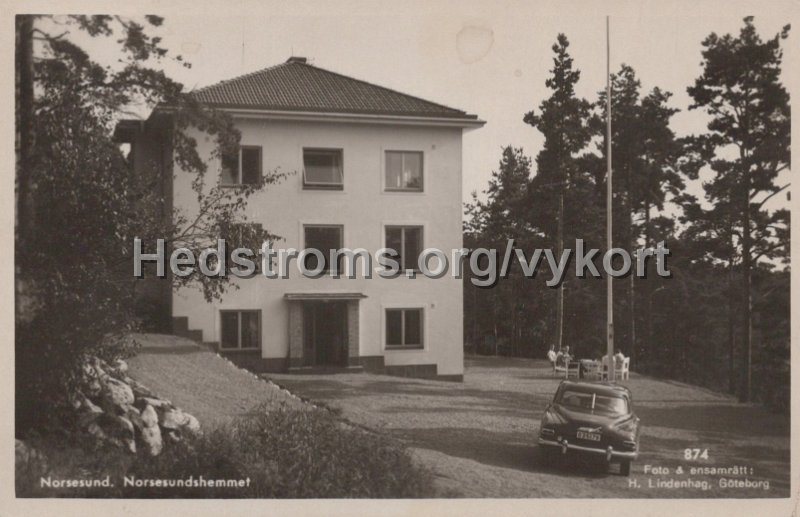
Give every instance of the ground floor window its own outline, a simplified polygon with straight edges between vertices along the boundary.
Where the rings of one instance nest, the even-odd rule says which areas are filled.
[[[403,348],[418,349],[423,348],[423,326],[424,316],[423,309],[419,308],[404,308],[400,309],[386,309],[386,348]]]
[[[257,310],[223,310],[221,313],[221,349],[256,349],[260,348],[261,340],[261,313]]]

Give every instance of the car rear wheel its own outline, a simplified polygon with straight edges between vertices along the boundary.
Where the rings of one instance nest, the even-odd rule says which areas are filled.
[[[630,471],[631,463],[630,461],[622,461],[620,464],[620,474],[623,476],[628,476],[630,475]]]

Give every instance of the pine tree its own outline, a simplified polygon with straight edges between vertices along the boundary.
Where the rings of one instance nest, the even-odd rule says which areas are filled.
[[[612,147],[615,174],[621,180],[615,183],[615,231],[614,240],[622,243],[633,254],[641,245],[654,246],[652,226],[653,209],[662,210],[668,197],[677,195],[685,186],[679,171],[682,160],[682,146],[669,126],[670,119],[678,110],[667,105],[671,94],[656,87],[642,98],[640,91],[641,85],[632,67],[623,64],[619,72],[611,75],[612,113]],[[651,290],[645,281],[643,296],[637,296],[636,286],[637,280],[631,274],[626,291],[627,347],[635,363],[638,356],[652,341],[652,329],[650,324],[651,304]],[[605,178],[606,149],[605,144],[606,92],[601,90],[591,122],[592,130],[601,142],[598,146],[599,154],[587,158],[588,166],[598,177]],[[637,339],[637,298],[645,299],[643,315],[645,326],[644,339]]]
[[[784,211],[766,215],[764,208],[766,201],[789,185],[779,186],[776,182],[779,173],[789,167],[790,153],[790,119],[789,96],[780,80],[782,57],[781,41],[788,37],[788,25],[777,35],[765,41],[757,34],[752,17],[747,17],[738,36],[710,34],[703,42],[703,73],[687,91],[694,101],[690,109],[704,109],[711,117],[705,139],[716,151],[711,167],[715,175],[712,188],[707,189],[707,198],[714,204],[732,204],[738,215],[729,218],[740,263],[741,277],[740,283],[742,335],[742,360],[740,380],[740,401],[750,401],[752,394],[753,306],[753,277],[760,260],[779,250],[788,248],[788,214]]]
[[[531,111],[524,116],[524,121],[540,131],[545,137],[544,147],[536,157],[536,175],[533,182],[535,192],[531,202],[535,208],[534,221],[541,226],[544,233],[552,238],[556,253],[560,256],[564,248],[565,219],[567,211],[573,207],[565,207],[570,185],[581,173],[576,156],[589,143],[590,133],[587,125],[590,105],[586,100],[575,97],[575,86],[580,78],[580,71],[573,67],[573,60],[568,51],[569,43],[565,34],[559,34],[551,50],[555,53],[551,75],[544,83],[552,92],[550,97],[540,104],[538,113]],[[564,325],[565,281],[558,286],[556,309],[556,328],[554,343],[558,349],[563,345]],[[552,228],[548,221],[556,221],[556,229]]]

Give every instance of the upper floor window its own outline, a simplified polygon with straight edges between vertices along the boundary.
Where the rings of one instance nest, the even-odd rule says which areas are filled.
[[[333,269],[339,272],[341,264],[332,265],[330,261],[331,255],[331,251],[338,251],[343,247],[342,240],[343,229],[342,226],[332,225],[306,225],[304,228],[304,247],[307,249],[315,249],[322,253],[323,258],[322,271],[327,273]],[[305,266],[307,270],[313,271],[317,269],[319,265],[317,256],[309,253],[305,258]],[[339,256],[339,262],[341,262],[341,256]]]
[[[385,226],[385,248],[392,249],[398,254],[397,261],[399,262],[401,270],[419,270],[419,257],[423,249],[423,228],[420,226]]]
[[[304,168],[303,173],[303,185],[304,189],[324,189],[339,190],[343,189],[342,149],[303,149],[303,155]]]
[[[238,248],[245,248],[251,250],[254,255],[246,257],[253,262],[255,267],[253,272],[260,273],[262,263],[261,258],[256,253],[260,248],[263,241],[262,237],[263,233],[262,225],[258,223],[236,223],[228,225],[222,225],[220,238],[225,239],[227,255],[226,260],[229,272],[232,267],[242,268],[233,262],[232,256],[234,251]]]
[[[255,185],[261,183],[262,173],[262,150],[260,146],[240,146],[238,152],[223,154],[222,159],[222,164],[221,185],[226,186]]]
[[[385,187],[387,191],[414,191],[418,192],[423,191],[423,153],[414,151],[386,151],[385,156]]]

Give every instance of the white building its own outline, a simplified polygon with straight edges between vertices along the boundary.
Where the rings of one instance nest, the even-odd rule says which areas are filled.
[[[247,218],[283,238],[276,248],[363,248],[372,253],[383,247],[394,248],[413,260],[424,248],[437,248],[446,252],[462,247],[462,131],[484,125],[477,116],[318,68],[295,56],[284,63],[195,91],[197,100],[232,114],[242,135],[240,152],[229,172],[218,173],[223,184],[246,183],[273,169],[296,173],[249,198]],[[269,279],[260,275],[247,279],[234,279],[241,289],[228,291],[220,302],[207,303],[199,290],[185,289],[170,294],[173,331],[211,344],[234,362],[255,371],[282,371],[298,368],[358,368],[392,374],[460,380],[463,375],[463,326],[462,281],[449,274],[437,279],[423,277],[371,278],[306,278],[292,267],[288,279]],[[167,153],[157,130],[122,123],[117,131],[133,143],[134,159]],[[190,188],[191,175],[175,170],[170,196],[173,204],[189,213],[197,210],[195,193]],[[209,159],[209,172],[225,170],[210,157],[214,140],[197,133],[199,153]]]

